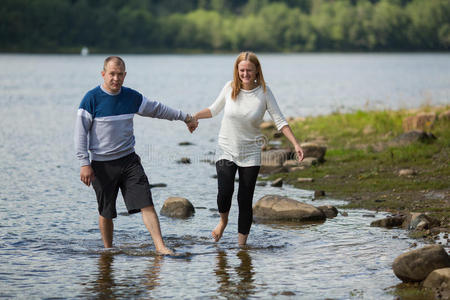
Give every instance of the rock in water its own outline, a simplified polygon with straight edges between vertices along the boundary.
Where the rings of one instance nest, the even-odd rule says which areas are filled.
[[[194,207],[190,201],[184,198],[178,197],[169,197],[169,198],[165,200],[164,204],[160,211],[160,214],[166,216],[176,218],[187,218],[191,216],[195,213],[195,211]]]
[[[435,270],[438,269],[450,267],[450,258],[444,248],[439,245],[432,245],[419,249],[410,251],[402,254],[395,259],[392,267],[395,275],[404,282],[418,282],[426,279],[429,274]]]
[[[266,195],[256,202],[253,208],[253,216],[256,221],[322,221],[326,219],[325,214],[319,209],[311,205],[303,203],[293,199],[276,195]]]

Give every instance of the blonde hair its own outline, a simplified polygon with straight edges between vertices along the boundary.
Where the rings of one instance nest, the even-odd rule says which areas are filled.
[[[242,82],[239,76],[238,66],[240,62],[244,61],[248,61],[254,64],[256,68],[256,80],[257,86],[261,85],[266,93],[266,86],[263,75],[261,66],[257,57],[253,52],[245,51],[247,52],[241,52],[237,58],[235,62],[234,67],[233,82],[231,83],[232,87],[232,99],[235,100],[240,92],[242,86]]]
[[[104,66],[103,68],[106,72],[106,67],[109,62],[111,61],[115,64],[119,66],[122,66],[124,70],[126,69],[124,60],[121,57],[117,56],[110,56],[106,58],[104,62]]]

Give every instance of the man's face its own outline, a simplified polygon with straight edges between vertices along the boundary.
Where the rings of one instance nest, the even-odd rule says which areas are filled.
[[[114,61],[109,61],[104,70],[101,73],[104,80],[104,84],[103,86],[108,92],[113,93],[117,93],[120,91],[121,87],[123,84],[126,73],[123,65],[115,63]]]

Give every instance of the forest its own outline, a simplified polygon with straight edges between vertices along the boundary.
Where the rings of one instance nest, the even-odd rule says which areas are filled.
[[[246,50],[270,52],[357,51],[448,51],[450,47],[450,0],[19,0],[18,0],[2,0],[0,11],[0,52],[52,53],[78,53],[83,46],[88,47],[91,53],[117,52],[124,53],[207,53],[232,52]]]

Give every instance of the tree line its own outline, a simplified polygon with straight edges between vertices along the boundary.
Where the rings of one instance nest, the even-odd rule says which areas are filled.
[[[246,0],[56,0],[3,0],[0,9],[0,52],[79,52],[84,45],[94,52],[150,53],[157,52],[224,52],[248,49],[256,51],[280,52],[321,51],[448,51],[450,47],[450,0]]]

